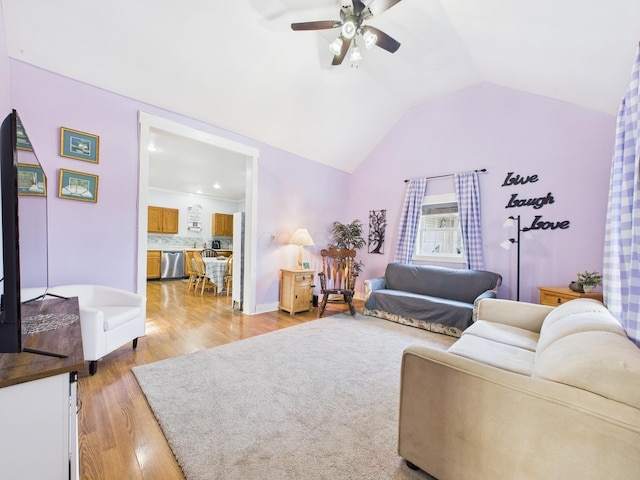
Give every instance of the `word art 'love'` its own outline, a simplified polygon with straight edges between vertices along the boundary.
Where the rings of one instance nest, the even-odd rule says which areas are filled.
[[[570,220],[558,221],[559,222],[542,221],[542,215],[537,215],[532,222],[530,227],[526,227],[522,229],[522,231],[539,230],[549,230],[564,229],[568,229],[570,225]]]

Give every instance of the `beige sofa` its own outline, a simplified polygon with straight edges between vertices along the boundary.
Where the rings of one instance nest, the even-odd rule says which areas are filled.
[[[416,345],[405,349],[402,362],[398,450],[410,467],[418,467],[440,480],[614,479],[640,479],[640,349],[628,339],[623,329],[600,302],[587,299],[574,300],[556,308],[507,300],[483,299],[478,304],[478,319],[447,351]]]

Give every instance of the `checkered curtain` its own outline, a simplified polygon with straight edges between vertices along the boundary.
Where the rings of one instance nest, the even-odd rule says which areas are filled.
[[[396,248],[394,262],[410,264],[415,246],[415,241],[420,219],[422,205],[426,190],[427,178],[409,180],[405,197]]]
[[[479,180],[477,172],[471,171],[454,174],[460,223],[463,240],[463,246],[468,269],[484,270],[484,263],[482,249],[482,242]]]
[[[640,47],[637,52],[628,88],[623,98],[618,112],[615,147],[612,163],[605,236],[603,282],[604,300],[613,316],[619,320],[632,340],[640,347],[640,169],[638,135],[640,68]]]

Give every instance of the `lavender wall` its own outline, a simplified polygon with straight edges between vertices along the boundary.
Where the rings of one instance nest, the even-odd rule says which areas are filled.
[[[260,152],[258,177],[259,183],[257,220],[258,226],[256,303],[272,306],[278,302],[278,269],[289,266],[291,251],[286,242],[296,228],[304,226],[321,237],[334,219],[340,219],[348,200],[348,175],[333,169],[209,125],[45,71],[11,59],[10,64],[11,106],[18,110],[40,160],[48,177],[50,284],[79,283],[98,283],[135,291],[137,262],[138,136],[137,114],[139,110],[258,148]],[[60,167],[99,175],[98,202],[94,204],[57,198],[57,180]],[[59,130],[61,126],[100,135],[100,162],[96,164],[59,157]]]
[[[602,270],[602,257],[609,174],[615,131],[615,116],[489,84],[481,84],[413,109],[402,118],[354,173],[350,181],[350,215],[367,223],[369,210],[387,209],[387,231],[384,255],[361,254],[366,267],[361,279],[380,275],[393,257],[405,187],[404,178],[433,176],[483,168],[489,172],[480,176],[485,263],[485,269],[501,273],[504,279],[498,295],[503,298],[516,298],[516,248],[506,252],[498,244],[516,233],[501,226],[509,215],[521,215],[523,226],[529,226],[536,215],[542,215],[542,221],[570,221],[570,228],[533,232],[534,239],[521,243],[521,277],[520,300],[538,301],[538,285],[567,285],[580,270]],[[550,191],[555,202],[536,210],[532,207],[506,208],[512,194],[518,194],[518,198],[534,198],[546,196]],[[509,171],[523,176],[538,175],[538,182],[518,186],[501,187]],[[427,194],[453,192],[453,179],[430,181]]]

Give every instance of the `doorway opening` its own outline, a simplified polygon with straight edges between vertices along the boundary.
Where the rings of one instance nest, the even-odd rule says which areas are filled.
[[[259,151],[255,148],[160,117],[148,114],[144,112],[139,112],[140,139],[139,144],[139,181],[138,204],[138,244],[137,248],[138,260],[136,275],[137,293],[146,294],[147,224],[148,218],[149,152],[148,148],[152,131],[162,131],[208,144],[215,148],[227,150],[247,157],[245,217],[243,304],[242,313],[252,314],[256,312],[255,292],[256,288],[256,241],[257,221],[255,213],[257,209],[257,195],[258,181],[257,176]]]

